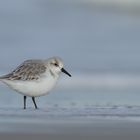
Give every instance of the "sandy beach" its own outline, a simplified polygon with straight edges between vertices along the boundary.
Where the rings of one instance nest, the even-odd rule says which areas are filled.
[[[125,140],[123,139],[132,140],[136,140],[140,139],[140,118],[138,114],[133,116],[117,116],[117,114],[113,116],[107,113],[106,115],[100,114],[90,115],[85,113],[81,114],[74,115],[74,113],[69,110],[64,110],[64,109],[60,111],[60,109],[51,111],[38,110],[36,111],[33,109],[21,110],[23,109],[14,109],[10,108],[12,109],[0,109],[0,139],[4,139],[11,140],[19,139],[22,140],[27,139],[39,140],[37,139],[48,140],[54,140],[58,139],[65,140],[72,140],[70,139],[79,140],[113,140]],[[98,113],[99,109],[97,109]],[[107,111],[105,108],[105,112]],[[68,115],[68,113],[70,114],[72,115]]]
[[[1,127],[3,127],[3,129],[11,129],[11,132],[1,132],[0,135],[0,139],[11,139],[13,140],[18,139],[22,140],[27,139],[32,139],[36,140],[39,139],[46,140],[44,139],[53,140],[59,139],[64,140],[72,140],[70,139],[79,140],[87,140],[85,139],[92,140],[113,140],[125,140],[123,139],[132,140],[136,140],[140,139],[140,123],[126,121],[124,120],[111,120],[101,119],[97,120],[95,119],[91,121],[85,122],[87,121],[83,119],[81,122],[73,120],[74,121],[65,120],[65,122],[58,120],[47,122],[43,124],[35,123],[34,124],[30,123],[13,123],[1,124]]]

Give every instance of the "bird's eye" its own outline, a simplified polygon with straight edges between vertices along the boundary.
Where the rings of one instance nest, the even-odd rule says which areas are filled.
[[[58,66],[58,64],[56,63],[53,64],[56,66]]]

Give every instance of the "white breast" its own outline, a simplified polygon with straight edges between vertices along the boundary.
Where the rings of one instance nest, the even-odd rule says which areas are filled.
[[[22,94],[28,96],[41,96],[47,94],[48,94],[48,93],[54,86],[55,85],[58,78],[58,76],[56,77],[50,76],[47,76],[43,77],[40,79],[36,81],[21,81],[19,80],[15,81],[7,80],[3,79],[2,82],[3,82],[13,89]]]

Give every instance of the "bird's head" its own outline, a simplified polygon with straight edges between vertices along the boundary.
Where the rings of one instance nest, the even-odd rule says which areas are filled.
[[[64,68],[64,65],[62,60],[60,59],[62,58],[57,57],[53,57],[49,59],[48,60],[47,62],[49,66],[51,71],[55,74],[60,74],[60,72],[62,72],[66,74],[71,77],[71,73],[70,75]]]

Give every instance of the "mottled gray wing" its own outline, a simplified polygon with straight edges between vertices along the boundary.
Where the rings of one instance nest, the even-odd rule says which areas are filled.
[[[41,60],[29,60],[25,61],[12,72],[8,74],[1,77],[0,78],[0,79],[15,80],[23,80],[21,81],[29,80],[27,81],[31,80],[35,80],[39,79],[40,75],[44,73],[45,73],[46,69],[45,65],[43,64]]]

